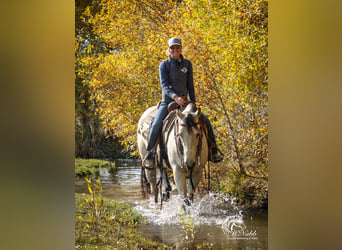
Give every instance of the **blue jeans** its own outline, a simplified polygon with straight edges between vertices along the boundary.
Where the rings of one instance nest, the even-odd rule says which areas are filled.
[[[158,110],[155,117],[150,130],[149,139],[147,147],[147,151],[150,151],[156,143],[157,139],[160,134],[162,128],[163,122],[168,113],[168,103],[162,102],[161,102]],[[204,118],[208,131],[208,135],[213,143],[216,145],[216,141],[214,133],[212,127],[208,118],[202,113],[202,117]],[[217,152],[217,148],[215,147],[213,148],[212,149],[212,154],[216,154]],[[210,144],[208,142],[209,146],[210,148]]]
[[[162,102],[161,102],[155,117],[150,130],[149,139],[147,147],[147,151],[150,151],[156,142],[157,139],[160,134],[162,128],[163,122],[168,113],[168,103]]]

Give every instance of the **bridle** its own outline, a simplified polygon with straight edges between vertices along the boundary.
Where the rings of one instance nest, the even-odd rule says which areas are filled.
[[[181,163],[181,168],[188,169],[184,161],[184,149],[181,141],[181,137],[179,133],[179,128],[180,126],[187,127],[193,127],[199,125],[201,125],[200,122],[199,122],[189,125],[184,124],[180,123],[180,121],[178,117],[176,117],[174,125],[174,134],[176,143],[177,153]],[[202,145],[202,136],[203,138],[201,127],[200,128],[199,141],[197,147],[196,155],[197,161],[198,166],[200,166],[200,160]]]

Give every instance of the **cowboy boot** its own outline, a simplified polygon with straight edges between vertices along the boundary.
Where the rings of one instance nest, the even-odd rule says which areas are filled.
[[[216,145],[212,148],[211,160],[210,158],[211,162],[216,163],[217,163],[223,160],[223,156],[220,154],[218,154],[218,149]]]
[[[223,156],[221,154],[215,153],[217,154],[213,154],[212,157],[211,161],[214,163],[217,163],[223,160]]]
[[[144,161],[144,167],[149,168],[153,168],[155,160],[154,155],[154,153],[150,151],[147,151],[147,154]]]

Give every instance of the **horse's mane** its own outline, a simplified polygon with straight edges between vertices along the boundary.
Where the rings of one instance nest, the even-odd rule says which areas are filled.
[[[197,109],[196,105],[193,103],[189,103],[183,112],[183,114],[185,114],[184,122],[187,127],[189,132],[193,131],[190,129],[192,126],[196,126],[196,123],[194,117],[192,113],[196,111]]]
[[[186,114],[184,121],[186,126],[191,127],[191,126],[195,126],[196,124],[196,123],[192,114],[191,113],[187,113],[189,114]]]

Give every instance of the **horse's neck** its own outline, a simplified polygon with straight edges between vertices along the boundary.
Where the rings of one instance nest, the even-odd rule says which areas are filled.
[[[177,151],[177,144],[176,140],[177,140],[176,134],[178,133],[177,131],[179,128],[178,122],[179,122],[177,117],[176,116],[170,127],[168,131],[164,135],[164,139],[165,145],[167,149],[172,149],[171,151]],[[171,150],[167,150],[169,151]]]

